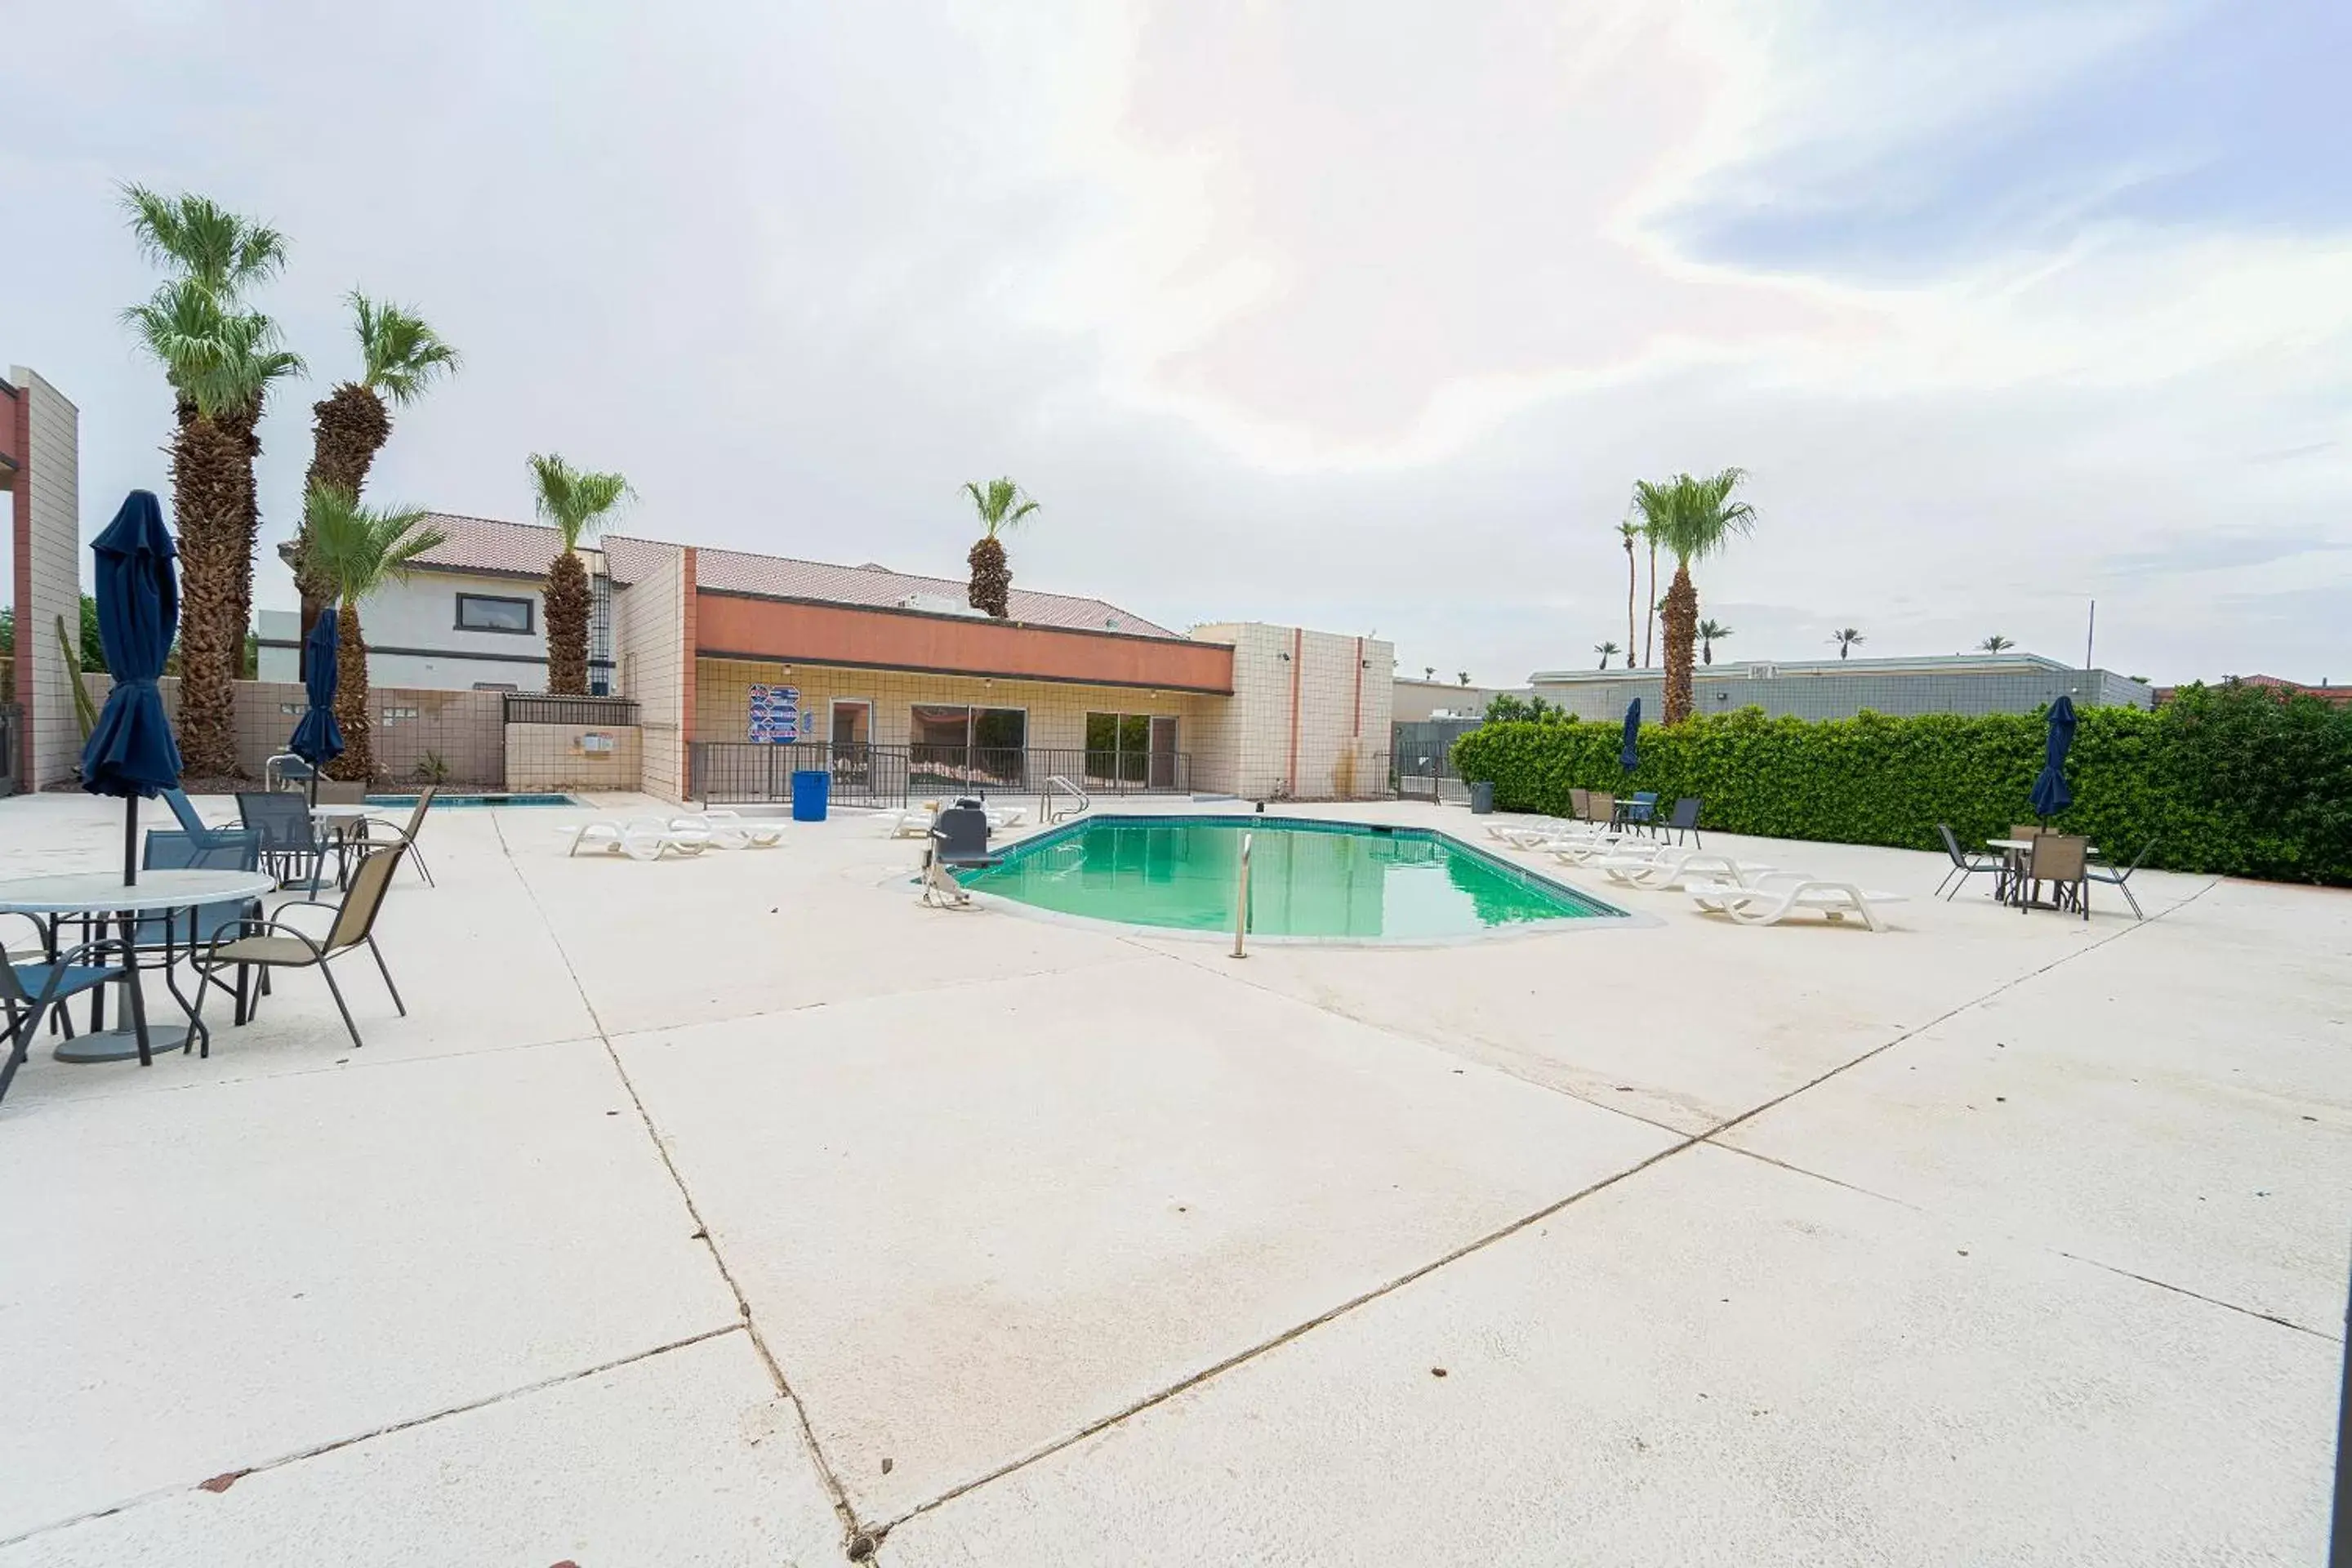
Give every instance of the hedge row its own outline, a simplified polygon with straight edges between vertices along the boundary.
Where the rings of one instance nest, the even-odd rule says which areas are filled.
[[[1619,768],[1621,724],[1567,721],[1490,723],[1460,738],[1452,754],[1463,778],[1493,783],[1498,809],[1568,815],[1572,787],[1703,798],[1703,827],[1762,837],[1938,849],[1937,823],[1949,824],[1965,847],[2032,818],[2028,795],[2043,760],[2046,724],[2041,714],[1892,718],[1873,713],[1830,722],[1767,718],[1755,709],[1641,731],[1638,769],[1629,776]],[[2182,870],[2352,886],[2352,709],[2237,684],[2189,688],[2155,712],[2115,707],[2083,710],[2067,772],[2076,802],[2053,826],[2087,836],[2109,857],[2127,858],[2153,839],[2147,865]]]

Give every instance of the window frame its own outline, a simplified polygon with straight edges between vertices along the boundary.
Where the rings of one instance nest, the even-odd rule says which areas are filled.
[[[513,596],[459,591],[456,595],[454,630],[498,635],[534,636],[537,630],[537,599],[531,595]],[[467,622],[465,616],[468,600],[507,605],[520,605],[525,610],[524,624],[521,627],[477,625]]]

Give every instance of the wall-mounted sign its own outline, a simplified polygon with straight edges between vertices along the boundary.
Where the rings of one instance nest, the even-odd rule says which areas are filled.
[[[797,742],[800,738],[800,692],[797,688],[755,684],[749,688],[748,739],[754,743],[782,743]]]

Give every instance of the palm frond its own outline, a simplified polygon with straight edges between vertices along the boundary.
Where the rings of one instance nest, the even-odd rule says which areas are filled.
[[[987,482],[969,481],[961,489],[973,501],[986,538],[994,539],[1000,532],[1010,530],[1038,510],[1040,503],[1027,497],[1012,478],[999,478]]]
[[[206,197],[189,192],[170,198],[143,186],[126,183],[120,189],[133,235],[145,256],[231,302],[242,290],[276,274],[285,263],[286,241],[280,231],[233,212]]]
[[[404,581],[411,564],[421,555],[446,542],[445,531],[423,526],[429,513],[422,509],[365,506],[343,489],[316,484],[306,493],[304,516],[310,561],[343,603],[357,605],[390,582]]]
[[[277,324],[261,313],[226,310],[221,296],[195,280],[184,279],[164,284],[146,302],[125,309],[121,317],[139,337],[142,346],[163,368],[169,382],[210,418],[254,405],[272,383],[306,368],[299,355],[283,348]]]
[[[436,376],[459,369],[462,356],[416,313],[394,303],[373,300],[355,289],[347,297],[354,311],[354,327],[362,350],[362,368],[360,384],[382,391],[396,405],[404,406],[420,395]]]
[[[635,494],[622,474],[586,471],[573,467],[559,454],[533,454],[528,458],[536,487],[535,504],[540,516],[560,531],[566,551],[576,549],[583,538],[592,536],[603,524],[604,514]]]

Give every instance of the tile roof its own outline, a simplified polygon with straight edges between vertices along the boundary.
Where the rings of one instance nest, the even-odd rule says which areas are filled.
[[[965,605],[966,581],[898,573],[874,563],[849,566],[709,548],[698,549],[697,584],[712,590],[811,599],[853,605],[961,613]],[[556,531],[550,526],[436,512],[427,522],[447,536],[442,544],[416,558],[419,568],[540,576],[555,552]],[[1049,594],[1015,586],[1008,595],[1011,619],[1034,625],[1167,637],[1181,636],[1099,598]],[[610,534],[600,541],[608,574],[619,585],[636,581],[677,545]]]

